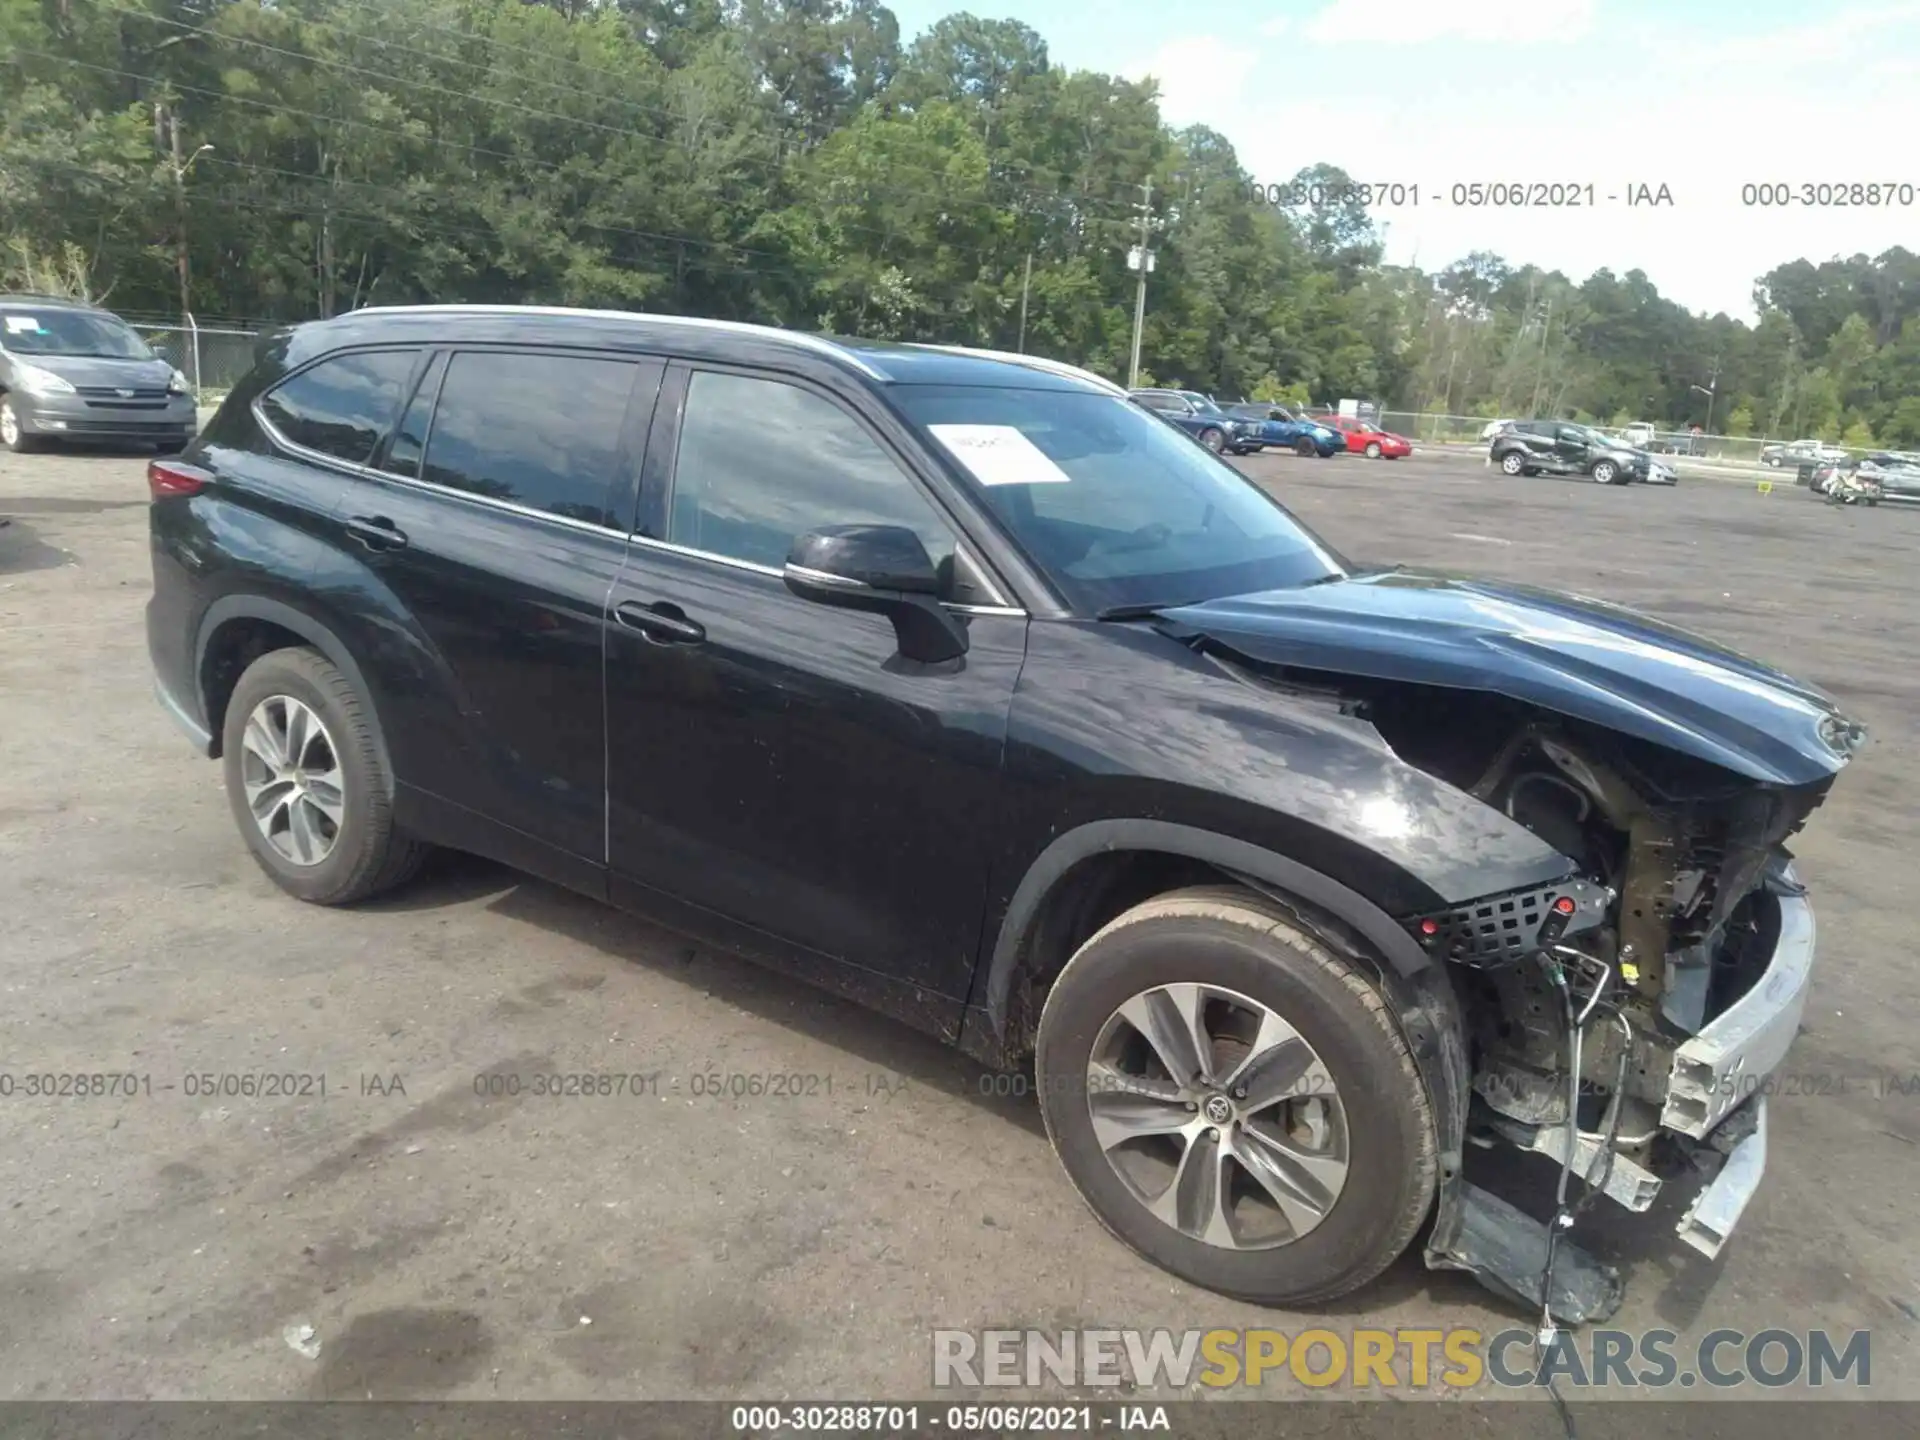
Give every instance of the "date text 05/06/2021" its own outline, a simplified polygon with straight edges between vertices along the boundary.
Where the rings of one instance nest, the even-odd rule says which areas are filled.
[[[1246,181],[1246,195],[1253,203],[1281,208],[1359,205],[1363,208],[1547,208],[1597,208],[1603,206],[1670,208],[1678,203],[1670,185],[1663,181],[1625,180],[1607,183],[1580,179],[1544,180],[1492,179],[1433,184],[1404,180],[1378,182]]]

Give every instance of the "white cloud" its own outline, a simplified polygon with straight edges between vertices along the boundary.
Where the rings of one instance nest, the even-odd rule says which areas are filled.
[[[1592,29],[1597,0],[1332,0],[1306,25],[1306,33],[1315,40],[1330,42],[1363,39],[1376,44],[1423,44],[1446,39],[1476,42],[1520,43],[1581,38]]]
[[[1279,15],[1264,22],[1258,28],[1258,33],[1264,37],[1275,38],[1285,35],[1291,30],[1293,22],[1291,16]]]
[[[1202,85],[1195,115],[1233,140],[1244,167],[1260,182],[1286,181],[1304,165],[1326,160],[1366,183],[1417,182],[1421,202],[1373,212],[1387,231],[1390,259],[1435,269],[1479,248],[1563,271],[1580,280],[1598,268],[1644,270],[1664,293],[1690,308],[1749,315],[1751,282],[1777,264],[1912,244],[1920,208],[1755,208],[1742,202],[1743,183],[1912,179],[1911,136],[1920,133],[1920,92],[1907,65],[1920,51],[1920,0],[1838,8],[1824,20],[1762,32],[1744,45],[1741,65],[1701,62],[1720,36],[1666,24],[1656,41],[1620,24],[1606,27],[1602,43],[1639,58],[1630,66],[1571,70],[1546,91],[1490,88],[1472,66],[1428,66],[1419,54],[1401,51],[1314,98],[1243,84],[1235,100],[1215,81]],[[1451,185],[1476,181],[1593,183],[1595,208],[1529,209],[1453,206]],[[1795,46],[1815,29],[1829,35],[1837,62],[1821,61],[1832,84],[1808,83]],[[1637,184],[1669,185],[1675,204],[1655,209],[1605,200]],[[1339,6],[1413,12],[1388,0],[1335,0]]]
[[[1126,72],[1136,79],[1151,77],[1159,83],[1161,115],[1170,123],[1178,126],[1212,122],[1240,95],[1261,57],[1245,46],[1232,44],[1218,37],[1202,35],[1168,41],[1148,60]]]

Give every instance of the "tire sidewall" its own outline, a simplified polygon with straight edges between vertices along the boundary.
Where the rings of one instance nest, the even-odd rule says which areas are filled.
[[[1596,482],[1605,485],[1613,484],[1618,472],[1610,462],[1602,461],[1596,464],[1592,473]]]
[[[1222,453],[1225,449],[1225,436],[1217,430],[1208,429],[1201,432],[1200,441],[1203,447],[1216,454]]]
[[[1369,443],[1364,452],[1366,458],[1373,459],[1377,459],[1381,458],[1382,452],[1381,447],[1376,443]]]
[[[1510,452],[1500,460],[1500,467],[1505,474],[1512,475],[1519,475],[1524,471],[1525,467],[1524,461],[1518,457],[1517,452]]]
[[[1318,448],[1312,440],[1304,437],[1295,442],[1294,449],[1296,454],[1304,458],[1310,458],[1318,455]]]
[[[1115,1236],[1163,1267],[1212,1291],[1254,1299],[1341,1293],[1356,1272],[1376,1273],[1380,1247],[1399,1222],[1417,1178],[1422,1147],[1434,1143],[1420,1132],[1422,1110],[1388,1098],[1403,1071],[1418,1086],[1418,1074],[1395,1060],[1387,1034],[1338,977],[1292,947],[1243,925],[1189,914],[1144,920],[1111,933],[1077,956],[1049,996],[1036,1053],[1036,1073],[1047,1127],[1063,1165],[1085,1199]],[[1231,1251],[1189,1238],[1154,1218],[1116,1175],[1095,1137],[1085,1098],[1086,1065],[1101,1027],[1122,1002],[1157,985],[1180,982],[1212,983],[1262,1002],[1291,1023],[1321,1057],[1338,1090],[1348,1125],[1349,1169],[1345,1186],[1328,1215],[1306,1237],[1269,1250]]]
[[[307,673],[306,669],[284,658],[291,652],[272,652],[243,674],[229,700],[223,724],[222,765],[230,807],[242,835],[259,864],[280,887],[304,900],[323,901],[345,888],[353,876],[362,872],[378,839],[372,827],[374,778],[365,765],[357,736],[334,693]],[[253,819],[246,802],[241,777],[242,740],[248,718],[262,701],[274,695],[288,695],[303,702],[319,716],[329,735],[343,776],[344,820],[332,851],[317,866],[295,866],[275,852]]]

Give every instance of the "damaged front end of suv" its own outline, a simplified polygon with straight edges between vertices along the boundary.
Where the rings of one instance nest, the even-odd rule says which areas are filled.
[[[1553,1215],[1543,1223],[1444,1165],[1427,1263],[1472,1272],[1496,1290],[1541,1310],[1543,1325],[1604,1319],[1620,1303],[1621,1279],[1568,1237],[1577,1216],[1597,1198],[1643,1213],[1668,1189],[1686,1198],[1678,1238],[1709,1258],[1720,1252],[1757,1185],[1767,1157],[1767,1078],[1787,1053],[1806,999],[1814,948],[1814,916],[1786,848],[1866,736],[1818,691],[1703,639],[1617,607],[1540,590],[1392,570],[1301,590],[1189,607],[1166,616],[1187,641],[1251,681],[1315,693],[1371,728],[1398,759],[1521,824],[1565,859],[1565,873],[1396,918],[1449,978],[1461,1021],[1466,1091],[1441,1153],[1508,1147],[1545,1156],[1558,1170]]]

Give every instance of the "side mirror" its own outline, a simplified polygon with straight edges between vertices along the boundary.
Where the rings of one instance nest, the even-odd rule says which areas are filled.
[[[797,537],[782,574],[788,590],[803,599],[829,606],[886,615],[893,624],[902,658],[924,664],[940,664],[964,656],[969,643],[964,624],[939,603],[940,579],[924,544],[913,530],[901,526],[858,524],[823,527]]]

